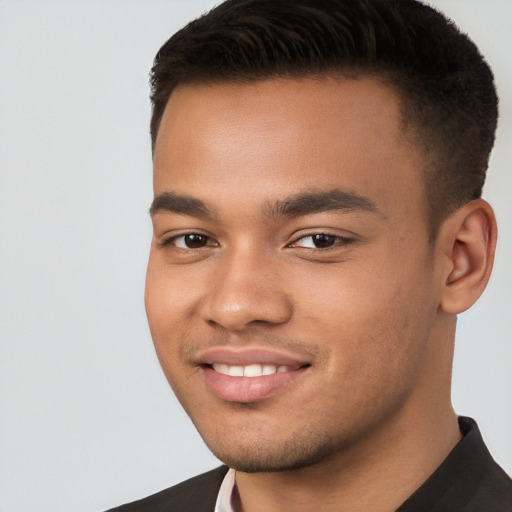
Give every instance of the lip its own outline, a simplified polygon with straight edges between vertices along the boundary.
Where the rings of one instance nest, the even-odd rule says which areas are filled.
[[[213,394],[222,400],[227,402],[244,403],[251,403],[260,401],[287,387],[293,383],[308,370],[309,366],[304,366],[287,371],[259,377],[235,377],[219,373],[209,366],[203,366],[202,370],[207,387]]]
[[[311,355],[258,347],[215,347],[200,353],[197,359],[207,387],[212,394],[224,401],[238,403],[252,403],[263,400],[291,385],[307,372],[311,364]],[[257,377],[238,377],[226,375],[216,371],[211,367],[214,363],[245,366],[253,364],[265,364],[290,367],[290,370]]]

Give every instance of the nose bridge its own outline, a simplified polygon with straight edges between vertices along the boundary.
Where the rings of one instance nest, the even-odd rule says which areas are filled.
[[[229,330],[235,331],[244,329],[248,324],[255,322],[274,324],[285,323],[292,315],[292,306],[282,286],[279,276],[277,258],[260,249],[255,248],[252,244],[247,243],[231,249],[220,255],[216,266],[216,270],[209,287],[209,294],[205,306],[204,315],[207,322],[220,325]]]

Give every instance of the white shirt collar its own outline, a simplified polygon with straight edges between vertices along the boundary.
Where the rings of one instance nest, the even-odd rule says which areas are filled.
[[[235,486],[235,472],[233,469],[229,469],[229,470],[225,476],[219,490],[215,507],[215,512],[236,512],[233,506],[233,493]]]

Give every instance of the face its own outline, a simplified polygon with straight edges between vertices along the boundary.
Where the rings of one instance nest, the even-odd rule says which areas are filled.
[[[269,80],[245,85],[184,86],[172,93],[162,120],[154,155],[154,201],[152,209],[154,232],[147,275],[146,309],[157,354],[170,385],[210,449],[225,463],[242,471],[280,470],[312,465],[347,450],[416,406],[428,381],[431,348],[438,306],[435,257],[428,239],[427,208],[421,170],[421,154],[408,144],[401,127],[399,106],[394,91],[373,80]]]

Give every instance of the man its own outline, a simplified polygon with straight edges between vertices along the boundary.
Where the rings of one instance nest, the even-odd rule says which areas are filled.
[[[154,199],[151,209],[154,232],[147,277],[146,308],[157,355],[172,388],[209,448],[226,466],[116,510],[123,511],[383,511],[472,511],[501,512],[512,509],[512,482],[489,456],[474,420],[456,417],[450,402],[450,386],[456,316],[471,306],[484,290],[491,271],[496,240],[496,223],[491,206],[480,197],[496,125],[497,103],[492,74],[476,47],[438,12],[414,0],[229,0],[175,34],[158,52],[152,72]]]

